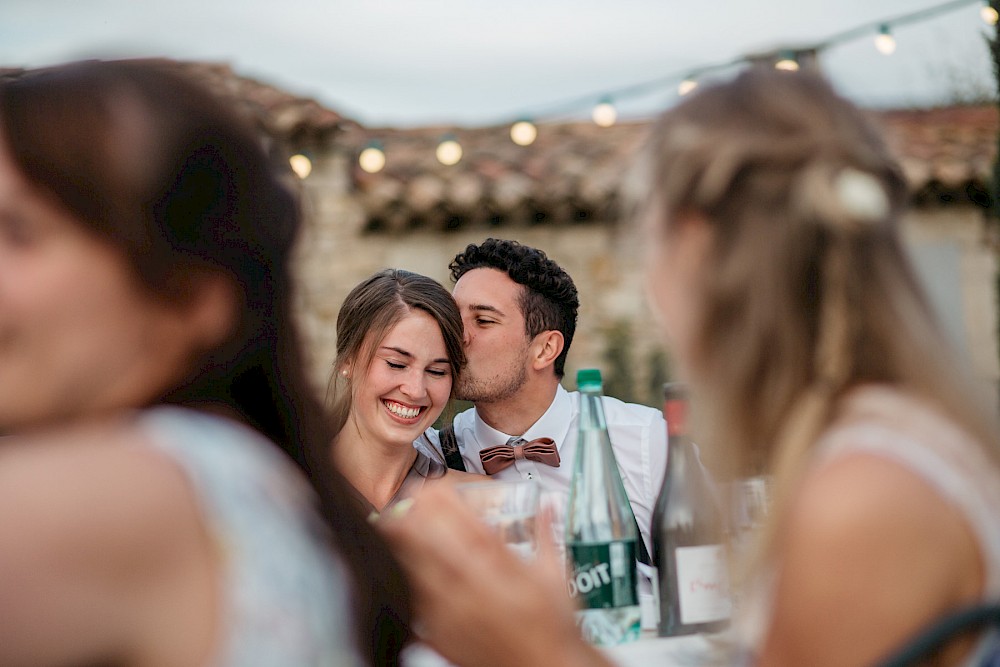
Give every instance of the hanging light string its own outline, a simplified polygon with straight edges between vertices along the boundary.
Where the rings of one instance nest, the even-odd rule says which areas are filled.
[[[593,121],[601,127],[613,126],[619,116],[614,101],[662,92],[669,86],[675,86],[676,93],[683,96],[695,89],[700,79],[708,75],[768,60],[778,69],[797,70],[803,57],[815,58],[821,53],[834,47],[866,37],[873,37],[876,50],[887,56],[895,52],[896,46],[892,28],[925,21],[972,4],[981,4],[980,14],[984,22],[994,26],[999,18],[989,0],[951,0],[940,4],[889,18],[866,23],[831,35],[821,40],[791,49],[782,49],[770,53],[742,55],[729,60],[689,67],[613,90],[578,96],[537,107],[534,113],[519,113],[500,121],[495,125],[509,125],[511,140],[521,146],[530,146],[538,136],[537,120],[543,119],[550,123],[577,117],[583,109],[591,108]],[[458,163],[462,157],[462,148],[455,134],[449,133],[442,137],[436,151],[438,160],[447,167]],[[379,171],[386,165],[387,157],[382,143],[372,140],[362,154],[362,168],[373,173]]]
[[[523,113],[516,116],[522,120],[527,119],[534,123],[538,120],[556,121],[574,116],[584,109],[599,106],[605,104],[613,104],[614,101],[643,95],[662,90],[667,86],[692,78],[696,78],[715,71],[735,67],[746,62],[746,57],[741,56],[725,63],[718,63],[680,70],[649,80],[613,90],[581,95],[536,107],[534,113]],[[499,125],[509,124],[507,121],[500,121]]]
[[[972,4],[984,4],[982,0],[952,0],[952,1],[904,14],[888,19],[869,23],[837,33],[815,44],[812,48],[819,52],[838,45],[874,34],[879,33],[884,29],[888,32],[895,27],[921,22]]]
[[[761,55],[741,55],[730,60],[691,67],[617,89],[605,90],[595,94],[577,96],[563,101],[538,107],[534,114],[518,113],[519,118],[549,119],[554,120],[579,113],[583,109],[606,103],[609,99],[620,100],[658,92],[671,85],[676,85],[679,94],[683,95],[696,88],[698,80],[706,75],[760,61]],[[877,45],[882,53],[892,52],[895,48],[895,41],[891,35],[892,28],[925,21],[966,6],[977,4],[983,5],[983,20],[988,21],[985,11],[989,8],[989,3],[982,0],[952,0],[941,4],[889,18],[866,23],[834,34],[824,39],[789,50],[781,50],[769,55],[777,56],[775,64],[779,69],[797,69],[799,56],[807,53],[817,55],[834,47],[865,37],[881,37]]]

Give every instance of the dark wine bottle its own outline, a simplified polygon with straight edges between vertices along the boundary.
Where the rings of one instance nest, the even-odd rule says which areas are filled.
[[[728,626],[732,604],[729,591],[726,555],[723,545],[724,525],[713,483],[699,460],[696,449],[687,434],[687,399],[683,385],[670,383],[664,386],[665,399],[664,410],[668,431],[668,450],[666,471],[653,516],[654,561],[658,571],[660,617],[657,630],[660,636],[671,636],[703,632],[717,632]]]

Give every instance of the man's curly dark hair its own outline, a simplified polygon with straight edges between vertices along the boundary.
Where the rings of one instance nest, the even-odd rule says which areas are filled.
[[[493,268],[504,272],[515,282],[524,287],[519,303],[526,325],[526,332],[529,339],[546,330],[556,330],[562,333],[564,340],[563,350],[554,362],[553,370],[559,379],[563,378],[565,362],[575,331],[579,304],[578,292],[572,278],[555,262],[547,257],[543,251],[521,244],[516,241],[490,238],[479,244],[470,244],[449,264],[452,280],[456,283],[466,272],[480,268]]]

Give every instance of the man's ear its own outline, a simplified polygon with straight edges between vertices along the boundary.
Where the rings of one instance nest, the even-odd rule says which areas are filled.
[[[535,370],[542,370],[553,365],[556,359],[561,353],[564,348],[564,338],[562,332],[555,330],[546,330],[536,335],[529,349],[532,368]]]

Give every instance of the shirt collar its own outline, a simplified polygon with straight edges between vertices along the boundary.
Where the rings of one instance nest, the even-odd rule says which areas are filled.
[[[559,384],[552,402],[542,416],[523,434],[506,434],[493,428],[484,422],[476,411],[475,418],[475,436],[480,448],[507,443],[511,437],[519,436],[527,440],[531,440],[542,437],[547,437],[553,439],[559,449],[566,440],[572,420],[573,405],[572,396]]]

